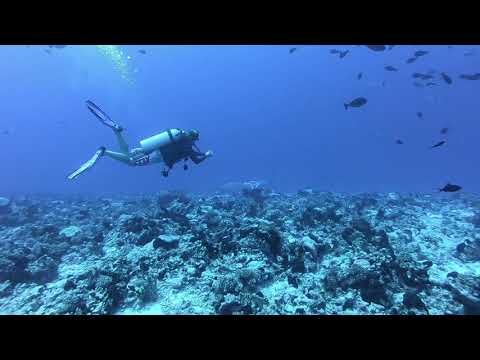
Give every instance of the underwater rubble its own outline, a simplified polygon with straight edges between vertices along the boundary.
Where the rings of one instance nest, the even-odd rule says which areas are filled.
[[[88,196],[27,196],[0,200],[0,313],[5,314],[381,314],[415,315],[464,314],[480,314],[480,197],[469,194],[341,194],[304,189],[294,193],[278,193],[264,186],[245,186],[235,193],[220,192],[200,195],[171,191],[148,195]]]

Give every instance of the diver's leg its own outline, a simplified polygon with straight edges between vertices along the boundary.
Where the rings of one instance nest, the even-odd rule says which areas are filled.
[[[105,152],[104,154],[115,160],[125,163],[129,165],[132,165],[130,158],[130,156],[125,153],[113,152],[114,151],[105,150]]]
[[[128,144],[126,142],[124,138],[123,139],[122,131],[118,131],[114,130],[114,133],[117,138],[117,141],[121,151],[123,154],[127,155],[130,153]]]
[[[129,155],[129,149],[128,145],[124,139],[122,135],[123,127],[116,123],[104,112],[95,104],[88,99],[86,103],[88,108],[97,118],[99,120],[105,125],[111,128],[116,136],[121,152],[126,155]]]

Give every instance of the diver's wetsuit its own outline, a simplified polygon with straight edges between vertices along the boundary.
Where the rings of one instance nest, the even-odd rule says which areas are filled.
[[[163,159],[164,163],[170,168],[177,162],[182,159],[186,159],[190,158],[195,164],[199,164],[207,158],[205,154],[199,151],[194,142],[194,141],[185,136],[180,140],[175,142],[168,145],[164,147],[159,150]]]
[[[190,158],[195,164],[198,164],[205,160],[208,156],[204,153],[200,152],[194,141],[189,138],[185,134],[181,139],[174,142],[159,149],[154,150],[153,152],[147,153],[141,148],[135,148],[130,151],[128,145],[125,141],[120,131],[114,131],[120,148],[121,152],[114,152],[109,150],[105,150],[104,154],[114,159],[125,163],[131,166],[140,166],[163,162],[170,170],[175,163],[181,160]]]
[[[140,148],[135,148],[129,151],[129,147],[122,135],[121,131],[116,131],[114,130],[121,152],[116,152],[108,150],[105,150],[104,154],[116,160],[126,163],[127,165],[134,166],[148,165],[149,164],[163,162],[163,160],[158,150],[151,153],[146,153]]]

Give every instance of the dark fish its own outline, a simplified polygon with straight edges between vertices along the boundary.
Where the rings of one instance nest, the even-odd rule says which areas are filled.
[[[385,79],[383,82],[382,80],[382,87],[385,87],[386,83]]]
[[[420,57],[428,54],[430,52],[426,51],[421,50],[417,51],[414,54],[415,57]]]
[[[339,54],[339,58],[344,58],[349,52],[349,50],[343,51],[335,49],[331,49],[329,52],[332,54]]]
[[[385,70],[390,71],[398,71],[398,69],[392,66],[385,66]]]
[[[439,142],[432,146],[430,147],[433,148],[439,147],[445,144],[447,142],[443,140]]]
[[[413,82],[413,84],[414,86],[423,88],[425,86],[421,83],[417,82]]]
[[[449,45],[448,48],[451,49],[454,47],[451,45]]]
[[[363,75],[363,73],[360,73],[357,75],[357,79],[361,79]]]
[[[291,54],[297,50],[297,48],[290,48],[289,50],[289,54]]]
[[[423,80],[429,80],[434,78],[434,76],[428,74],[414,73],[412,75],[413,78],[419,78]]]
[[[44,50],[44,51],[49,54],[51,54],[51,50],[47,49]]]
[[[49,46],[54,48],[61,49],[62,49],[68,46],[66,45],[51,45]]]
[[[2,135],[9,135],[10,131],[9,133],[9,130],[2,130],[0,133]]]
[[[420,118],[424,117],[423,116],[423,113],[421,112],[417,112],[417,116]]]
[[[444,81],[448,84],[452,84],[452,80],[446,73],[442,72],[441,75]]]
[[[401,145],[405,143],[401,140],[399,138],[397,141],[396,139],[396,144],[400,144]]]
[[[366,104],[367,103],[367,99],[362,97],[360,97],[353,100],[349,103],[345,103],[344,106],[346,111],[348,108],[349,107],[353,107],[357,108],[362,106]]]
[[[389,45],[388,50],[392,50],[395,45]]]
[[[447,133],[449,129],[447,128],[442,128],[440,131],[441,134],[447,134]]]
[[[480,78],[480,73],[475,73],[477,74],[468,75],[470,74],[463,74],[459,76],[460,78],[468,80],[479,80]]]
[[[470,50],[466,52],[465,51],[464,56],[473,56],[475,55],[475,51],[474,50]]]
[[[462,187],[458,185],[455,185],[448,183],[443,188],[439,189],[439,192],[456,192],[462,189]]]
[[[139,50],[138,51],[138,52],[144,55],[146,54],[146,50],[142,49],[141,49]]]
[[[432,82],[428,82],[427,84],[426,82],[426,86],[438,86],[438,84]]]
[[[406,60],[406,63],[410,64],[411,63],[412,63],[418,59],[415,57],[411,58],[410,58]]]
[[[376,51],[384,51],[386,50],[386,46],[384,45],[364,45],[367,47],[371,50]]]

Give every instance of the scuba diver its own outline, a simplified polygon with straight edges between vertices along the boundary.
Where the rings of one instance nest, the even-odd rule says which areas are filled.
[[[105,125],[113,130],[119,144],[120,152],[116,152],[108,150],[103,146],[98,149],[90,160],[83,164],[80,168],[69,175],[67,179],[72,180],[95,165],[100,158],[105,155],[131,166],[142,166],[159,163],[164,163],[166,166],[162,172],[162,176],[167,177],[174,164],[184,159],[184,170],[188,170],[187,162],[189,158],[196,164],[200,163],[213,155],[213,151],[202,153],[194,143],[199,140],[199,132],[196,130],[185,131],[177,128],[172,128],[146,139],[140,141],[140,148],[135,148],[130,150],[122,135],[124,129],[115,122],[93,102],[88,100],[86,104],[89,110]]]

